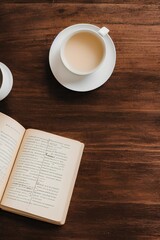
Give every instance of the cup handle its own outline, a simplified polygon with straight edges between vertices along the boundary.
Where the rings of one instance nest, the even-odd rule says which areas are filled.
[[[102,27],[99,31],[98,30],[99,34],[103,37],[108,34],[109,30],[108,28],[104,27]]]
[[[2,82],[0,88],[0,101],[4,99],[10,92],[12,88],[13,84],[13,77],[11,72],[7,66],[1,62],[0,63],[0,67],[2,74]]]

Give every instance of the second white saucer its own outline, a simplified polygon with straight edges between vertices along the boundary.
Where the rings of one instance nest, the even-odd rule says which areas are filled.
[[[0,88],[0,101],[4,99],[10,92],[12,88],[13,84],[13,76],[10,70],[6,65],[1,62],[0,63],[0,68],[2,75],[2,82]]]

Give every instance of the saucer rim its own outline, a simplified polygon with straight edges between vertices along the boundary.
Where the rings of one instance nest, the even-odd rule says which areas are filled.
[[[84,92],[91,91],[98,88],[108,81],[114,70],[116,63],[116,49],[113,41],[111,37],[107,33],[107,38],[108,38],[112,47],[112,49],[110,48],[112,50],[113,62],[110,64],[111,68],[111,69],[107,76],[107,70],[105,73],[106,78],[102,82],[98,80],[95,79],[94,85],[92,86],[87,87],[87,83],[86,86],[84,88],[85,84],[84,82],[83,87],[79,88],[78,87],[78,86],[82,80],[86,81],[87,82],[87,78],[89,79],[89,77],[88,76],[92,75],[93,76],[96,74],[94,73],[93,73],[86,76],[81,76],[84,78],[80,80],[75,80],[74,84],[66,84],[68,83],[60,79],[60,77],[56,76],[56,74],[54,68],[52,64],[53,58],[55,58],[52,53],[56,47],[55,45],[55,43],[58,39],[63,37],[64,34],[70,34],[66,32],[72,30],[75,28],[75,30],[84,29],[84,28],[94,30],[98,30],[102,29],[97,26],[92,24],[78,23],[80,24],[75,24],[67,27],[65,28],[61,31],[59,33],[52,42],[50,47],[49,54],[49,63],[52,73],[57,81],[64,87],[70,90],[80,92]],[[77,78],[77,74],[71,73],[68,69],[68,72],[73,78]],[[61,61],[61,68],[66,70],[66,68]],[[103,71],[103,69],[101,69],[101,73],[100,74],[100,70],[97,70],[101,76]],[[60,50],[60,46],[56,48]],[[104,37],[105,42],[107,41]],[[104,62],[108,60],[106,59],[105,59]],[[65,76],[62,77],[65,78]],[[59,52],[60,55],[60,51]]]

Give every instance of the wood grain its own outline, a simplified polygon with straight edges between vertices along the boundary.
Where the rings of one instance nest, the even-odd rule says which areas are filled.
[[[4,100],[0,102],[0,111],[4,112],[23,124],[27,128],[36,128],[79,140],[85,143],[85,149],[75,187],[66,223],[63,227],[59,227],[19,216],[0,210],[0,239],[11,240],[26,240],[30,239],[65,240],[71,239],[76,240],[160,240],[160,137],[160,76],[159,71],[160,29],[159,6],[158,1],[117,1],[92,1],[92,3],[68,1],[54,3],[53,1],[29,1],[1,1],[0,8],[0,61],[6,64],[12,71],[14,78],[14,86],[9,96]],[[91,92],[81,93],[70,91],[61,86],[53,76],[49,67],[48,58],[49,49],[56,35],[65,27],[82,22],[94,24],[100,27],[107,26],[110,30],[110,34],[115,44],[117,52],[117,58],[116,67],[110,79],[101,87]]]
[[[1,3],[59,3],[66,4],[71,3],[75,5],[76,4],[82,3],[85,4],[104,4],[102,3],[109,4],[127,4],[125,3],[134,4],[139,4],[137,5],[146,4],[155,4],[159,5],[159,1],[157,0],[125,0],[107,0],[76,0],[1,0]]]

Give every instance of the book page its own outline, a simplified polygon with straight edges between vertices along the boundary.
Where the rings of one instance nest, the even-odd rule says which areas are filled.
[[[2,113],[0,113],[0,200],[1,198],[3,193],[9,176],[11,170],[18,150],[25,131],[24,127],[17,122],[13,119],[6,115]]]
[[[83,144],[77,141],[36,130],[27,130],[13,170],[6,191],[2,200],[2,204],[11,208],[45,218],[60,222],[64,217],[64,213],[66,215],[74,183],[78,169],[81,157],[83,146]]]

